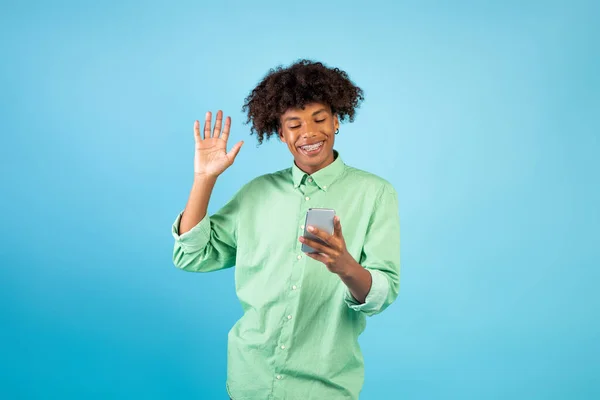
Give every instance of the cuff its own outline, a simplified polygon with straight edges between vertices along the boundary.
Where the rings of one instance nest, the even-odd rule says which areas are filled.
[[[367,269],[371,274],[372,278],[372,282],[370,290],[366,298],[365,303],[359,303],[352,295],[349,289],[346,286],[344,297],[346,304],[352,309],[356,311],[360,311],[370,315],[379,311],[383,305],[388,295],[389,289],[388,279],[386,277],[383,273],[377,270]]]
[[[207,215],[195,226],[189,231],[179,235],[179,228],[180,222],[183,212],[181,212],[177,217],[172,226],[172,235],[176,242],[176,244],[180,246],[184,253],[190,253],[202,250],[210,240],[210,217]]]

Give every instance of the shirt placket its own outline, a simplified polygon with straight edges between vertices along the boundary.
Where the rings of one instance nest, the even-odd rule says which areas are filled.
[[[302,288],[301,283],[307,256],[301,251],[302,243],[297,239],[292,258],[293,266],[288,284],[286,306],[281,323],[282,327],[278,342],[275,351],[276,355],[275,360],[275,372],[273,384],[273,394],[274,398],[279,398],[283,396],[282,383],[286,378],[284,371],[289,351],[293,351],[293,338],[295,313],[298,309],[299,293]],[[317,195],[318,189],[312,178],[309,177],[302,182],[298,188],[298,193],[303,199],[300,203],[297,219],[297,238],[304,233],[306,214],[309,208],[316,207],[316,202],[315,195]]]

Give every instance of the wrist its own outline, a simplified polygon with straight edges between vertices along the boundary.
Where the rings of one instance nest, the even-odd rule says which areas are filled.
[[[338,276],[344,281],[349,281],[356,278],[356,277],[362,268],[363,267],[354,260],[351,261],[353,262],[350,262],[343,268],[338,272]]]
[[[194,176],[194,181],[195,183],[199,183],[216,182],[218,175],[216,174],[200,173],[196,173],[195,171]]]

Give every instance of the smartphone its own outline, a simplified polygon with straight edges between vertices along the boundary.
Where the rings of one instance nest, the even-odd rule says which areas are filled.
[[[308,226],[313,226],[320,230],[327,232],[329,234],[333,234],[334,230],[334,220],[335,212],[333,209],[321,208],[311,208],[307,210],[303,236],[321,243],[323,242],[307,230]],[[306,253],[318,253],[316,250],[304,243],[302,245],[302,251]]]

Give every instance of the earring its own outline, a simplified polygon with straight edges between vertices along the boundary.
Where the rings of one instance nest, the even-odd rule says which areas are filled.
[[[339,127],[335,132],[336,136],[339,132]]]

